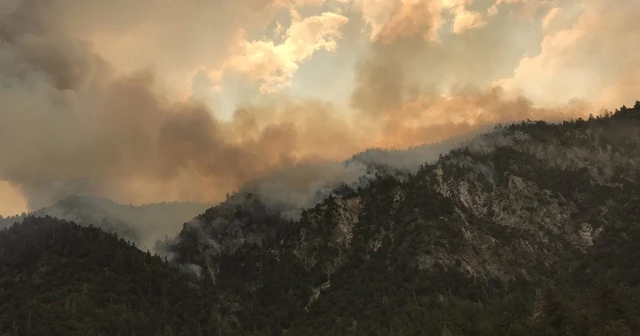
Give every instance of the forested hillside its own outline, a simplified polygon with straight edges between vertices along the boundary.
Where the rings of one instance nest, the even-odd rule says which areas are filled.
[[[315,207],[302,212],[299,220],[289,218],[262,202],[260,194],[238,193],[186,224],[175,241],[165,242],[167,261],[140,251],[113,234],[52,219],[29,218],[0,234],[0,334],[11,335],[488,335],[640,335],[640,102],[632,109],[624,107],[613,114],[555,124],[534,121],[502,126],[441,157],[435,164],[425,164],[415,173],[397,175],[378,169],[377,177],[358,187],[344,185]]]
[[[210,301],[214,296],[212,289],[204,287],[198,279],[169,265],[165,260],[142,251],[123,239],[94,227],[82,227],[72,223],[49,217],[37,218],[28,216],[23,222],[0,233],[0,335],[209,335],[216,334],[215,313],[221,306]]]
[[[104,198],[85,196],[69,196],[47,207],[19,215],[0,219],[0,229],[7,227],[29,216],[41,217],[48,216],[74,222],[82,226],[92,226],[100,228],[108,232],[113,232],[126,239],[149,248],[153,247],[156,240],[163,238],[167,235],[174,236],[176,228],[180,228],[180,223],[187,221],[207,209],[209,205],[200,203],[180,202],[150,204],[138,206],[120,204]]]
[[[632,109],[623,108],[614,114],[553,124],[531,121],[501,127],[441,157],[436,164],[424,166],[409,177],[380,174],[366,186],[355,189],[343,186],[321,204],[302,213],[299,221],[288,221],[262,204],[259,195],[239,194],[186,225],[173,251],[178,263],[194,264],[242,309],[229,314],[240,321],[241,329],[273,334],[287,330],[296,335],[378,334],[382,335],[439,334],[445,329],[455,335],[547,334],[596,333],[606,333],[613,328],[639,334],[636,288],[631,280],[637,258],[626,252],[634,243],[640,187],[640,103]],[[608,311],[604,296],[595,294],[604,287],[623,293],[625,311],[621,316]],[[581,305],[585,310],[575,311],[573,305]]]

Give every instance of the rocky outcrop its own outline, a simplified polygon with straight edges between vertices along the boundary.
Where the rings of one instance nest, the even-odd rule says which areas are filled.
[[[640,110],[634,113],[554,124],[529,122],[498,128],[443,156],[433,164],[425,164],[415,171],[396,174],[396,168],[378,171],[366,185],[355,188],[344,186],[322,202],[301,212],[300,218],[293,220],[266,206],[258,195],[240,193],[186,225],[174,250],[176,261],[195,263],[210,270],[220,291],[229,291],[242,305],[268,307],[281,301],[260,302],[255,299],[259,293],[277,293],[287,302],[296,302],[306,311],[340,293],[345,279],[373,267],[379,272],[392,274],[400,269],[411,270],[416,278],[449,270],[463,275],[475,283],[509,283],[518,279],[532,282],[551,278],[559,270],[565,269],[576,259],[588,252],[628,200],[634,197],[639,189],[640,139]],[[238,279],[250,279],[248,284],[236,285]],[[279,284],[268,279],[282,279]]]

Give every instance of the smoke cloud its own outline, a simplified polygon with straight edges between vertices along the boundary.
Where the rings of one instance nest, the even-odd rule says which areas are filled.
[[[529,1],[525,0],[388,0],[320,0],[160,1],[0,0],[0,182],[0,214],[9,214],[23,206],[36,210],[72,194],[89,194],[135,204],[176,200],[214,202],[249,181],[267,181],[252,187],[295,203],[302,195],[340,182],[357,180],[363,167],[335,164],[368,147],[405,148],[438,141],[497,123],[522,119],[558,119],[585,115],[598,109],[632,103],[640,83],[640,54],[635,43],[640,37],[640,3],[624,0]]]

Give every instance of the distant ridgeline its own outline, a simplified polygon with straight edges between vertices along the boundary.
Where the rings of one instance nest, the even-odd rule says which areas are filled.
[[[84,196],[70,196],[59,201],[52,205],[27,214],[5,218],[0,218],[0,230],[22,220],[28,216],[42,217],[49,216],[74,222],[82,226],[92,226],[100,228],[108,232],[113,232],[126,239],[148,248],[153,247],[156,240],[175,235],[175,230],[180,227],[180,223],[183,223],[212,206],[208,204],[184,202],[161,203],[138,206],[120,204],[103,198]]]
[[[483,335],[640,335],[640,103],[605,115],[553,124],[539,121],[529,121],[498,127],[411,173],[399,175],[381,168],[366,184],[356,187],[342,186],[316,206],[303,211],[295,220],[264,204],[259,194],[240,192],[184,225],[177,239],[167,247],[165,259],[145,253],[111,233],[50,218],[30,218],[0,234],[0,335]]]

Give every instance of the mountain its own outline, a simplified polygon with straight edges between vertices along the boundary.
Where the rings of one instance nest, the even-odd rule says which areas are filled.
[[[299,216],[300,210],[305,207],[314,206],[325,198],[336,188],[342,184],[359,185],[366,182],[368,178],[378,173],[393,172],[398,175],[416,171],[422,162],[434,162],[440,154],[472,139],[480,130],[471,133],[453,137],[438,143],[419,146],[405,150],[394,150],[375,148],[356,154],[345,162],[318,162],[296,165],[261,177],[244,185],[241,191],[247,193],[261,193],[263,201],[273,207],[279,207],[282,213],[286,213],[293,217]],[[50,216],[75,222],[85,226],[92,225],[110,232],[114,232],[128,240],[149,247],[154,246],[157,240],[174,235],[181,224],[206,210],[211,204],[188,202],[178,202],[149,204],[138,206],[120,204],[105,198],[82,195],[73,195],[65,198],[47,207],[32,212],[4,218],[0,215],[0,229],[8,227],[30,215],[38,217]]]
[[[0,218],[0,229],[11,225],[22,220],[28,216],[42,217],[49,216],[75,222],[83,226],[92,225],[103,229],[108,232],[115,232],[120,236],[135,243],[139,246],[149,248],[153,247],[156,241],[165,237],[175,235],[175,230],[179,229],[180,225],[210,207],[208,204],[185,202],[160,203],[137,206],[120,204],[104,198],[77,195],[65,198],[50,206],[29,213],[7,218]]]
[[[416,146],[406,149],[394,149],[372,148],[354,155],[347,163],[351,163],[355,162],[367,165],[370,171],[389,172],[387,171],[415,173],[421,165],[427,163],[432,164],[438,159],[440,155],[448,152],[453,149],[466,145],[478,136],[491,131],[491,127],[481,127],[471,132],[460,134],[435,143],[427,144]]]
[[[109,233],[94,227],[85,227],[50,217],[34,217],[28,216],[19,224],[0,232],[0,335],[82,335],[86,336],[111,335],[185,335],[177,331],[188,331],[187,335],[214,335],[215,325],[212,319],[222,305],[213,305],[207,300],[215,297],[211,288],[202,287],[198,280],[176,269],[158,257],[141,251],[113,233]]]
[[[585,295],[602,282],[637,299],[637,277],[628,268],[639,263],[623,253],[634,245],[640,190],[640,102],[633,110],[625,107],[612,115],[553,124],[532,121],[500,127],[406,176],[380,173],[364,187],[352,188],[344,186],[318,205],[301,213],[300,219],[290,220],[263,202],[258,194],[240,193],[185,225],[170,253],[174,262],[203,269],[204,276],[241,308],[229,315],[240,321],[241,329],[280,334],[284,329],[295,335],[402,334],[440,334],[445,327],[453,335],[521,334],[545,323],[546,314],[538,312],[550,302],[538,293],[563,288],[562,295]],[[591,330],[627,330],[640,334],[637,301],[630,301],[620,321],[593,317],[599,310],[571,313],[572,323]],[[566,322],[551,326],[558,334],[581,334]],[[620,257],[603,263],[603,255]]]
[[[175,240],[166,240],[161,247],[167,261],[142,252],[115,236],[93,227],[84,227],[50,218],[28,218],[0,234],[0,335],[235,335],[640,335],[640,101],[633,109],[625,108],[602,116],[551,124],[538,120],[497,127],[413,171],[400,172],[389,165],[376,166],[368,179],[339,185],[324,199],[292,216],[262,188],[244,188],[185,224]]]
[[[370,179],[379,174],[392,174],[399,177],[416,172],[421,164],[435,162],[441,154],[469,142],[484,129],[481,128],[473,132],[452,137],[439,142],[418,146],[403,150],[391,149],[372,148],[354,155],[346,161],[340,162],[312,162],[294,165],[268,174],[246,183],[238,192],[245,195],[250,194],[258,194],[262,203],[266,206],[279,212],[282,217],[298,220],[302,210],[313,207],[320,203],[333,192],[344,187],[355,188],[366,185]]]

